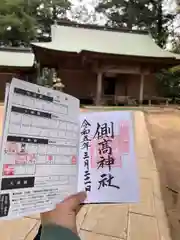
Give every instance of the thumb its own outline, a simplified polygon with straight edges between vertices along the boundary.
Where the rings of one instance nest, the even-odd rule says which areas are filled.
[[[79,206],[80,204],[84,202],[87,196],[86,192],[80,192],[76,194],[69,197],[64,200],[64,203],[70,208],[72,209],[70,210],[76,210]]]

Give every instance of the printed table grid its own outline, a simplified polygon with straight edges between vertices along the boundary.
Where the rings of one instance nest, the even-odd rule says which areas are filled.
[[[13,79],[9,89],[9,99],[7,107],[7,112],[5,122],[4,140],[2,152],[2,157],[3,161],[2,168],[1,191],[0,198],[9,199],[1,203],[1,210],[0,217],[12,217],[21,216],[25,214],[33,213],[33,211],[44,211],[50,208],[66,196],[75,192],[77,187],[76,183],[77,175],[77,162],[76,158],[78,149],[78,132],[79,100],[59,92],[15,79]],[[19,193],[18,197],[13,193]]]

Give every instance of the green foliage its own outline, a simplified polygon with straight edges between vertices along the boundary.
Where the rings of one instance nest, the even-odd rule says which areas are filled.
[[[129,27],[127,28],[131,29],[134,27],[141,28],[152,18],[153,18],[151,10],[145,5],[146,0],[142,1],[136,1],[132,0],[128,1],[124,0],[104,0],[100,2],[100,4],[95,9],[99,12],[103,12],[106,16],[108,19],[108,24],[110,25],[124,27]]]
[[[68,0],[1,0],[0,7],[0,45],[17,46],[23,45],[27,45],[33,40],[39,39],[44,41],[49,40],[50,36],[50,27],[55,21],[65,17],[66,11],[70,8],[71,4]]]
[[[176,8],[177,12],[180,12],[180,0],[175,0],[176,2],[176,6],[177,4]]]
[[[96,11],[105,15],[108,20],[107,25],[115,27],[122,27],[130,29],[149,30],[159,45],[162,47],[164,46],[169,35],[168,27],[173,21],[175,16],[172,14],[163,14],[163,5],[162,0],[103,0],[96,6]]]
[[[163,70],[156,75],[157,79],[158,87],[159,92],[161,96],[175,98],[175,97],[180,98],[180,69],[175,71],[171,70]]]
[[[62,19],[66,18],[66,14],[67,10],[69,10],[71,6],[70,2],[66,0],[39,0],[40,3],[37,9],[36,18],[38,25],[39,33],[39,37],[41,41],[44,41],[49,40],[50,36],[50,29],[52,24],[61,19]]]
[[[28,5],[26,0],[26,2],[22,0],[1,0],[0,9],[0,38],[4,45],[12,45],[16,46],[21,45],[22,42],[27,43],[32,40],[35,36],[36,32],[34,27],[36,23],[36,22],[35,18],[30,15],[27,10],[28,10]]]

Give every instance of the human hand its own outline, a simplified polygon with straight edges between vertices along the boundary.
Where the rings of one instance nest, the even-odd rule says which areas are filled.
[[[75,233],[77,234],[76,220],[76,216],[79,211],[81,207],[80,205],[86,198],[86,192],[80,192],[80,193],[70,196],[63,201],[62,203],[58,204],[57,203],[56,209],[53,210],[48,212],[44,213],[41,214],[41,221],[42,225],[53,224],[55,224],[69,229]]]

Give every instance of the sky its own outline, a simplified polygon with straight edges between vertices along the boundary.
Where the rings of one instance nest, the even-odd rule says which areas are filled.
[[[72,4],[76,5],[77,6],[81,4],[85,4],[89,9],[92,9],[92,5],[93,7],[97,2],[97,0],[71,0]]]
[[[169,12],[175,12],[176,8],[176,1],[174,0],[164,0],[165,4],[165,6],[164,6],[168,13]]]
[[[80,23],[81,22],[88,23],[92,23],[100,25],[104,25],[106,23],[106,19],[105,18],[102,14],[98,14],[94,15],[94,6],[100,1],[96,0],[70,0],[73,5],[72,7],[72,11],[73,9],[75,13],[76,12],[83,6],[84,6],[84,12],[81,8],[81,13],[78,19],[77,19],[78,21],[80,17],[81,19]],[[93,16],[89,18],[88,15],[92,15]],[[71,18],[71,15],[68,16]],[[88,14],[85,13],[89,12],[88,13]]]

